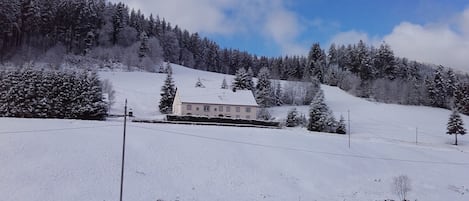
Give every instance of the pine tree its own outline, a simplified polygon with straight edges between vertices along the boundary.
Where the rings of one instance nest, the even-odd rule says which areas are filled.
[[[337,125],[336,132],[336,133],[341,134],[346,134],[346,126],[345,121],[343,116],[340,116],[340,119]]]
[[[168,74],[172,74],[173,72],[170,62],[166,62],[166,67],[164,71],[164,72]]]
[[[103,99],[103,93],[101,81],[99,79],[98,75],[96,71],[94,71],[89,75],[87,77],[87,81],[88,85],[85,91],[86,96],[85,97],[86,103],[90,105],[85,106],[84,118],[86,119],[97,120],[104,120],[107,113],[107,106]]]
[[[452,98],[454,95],[455,90],[456,92],[456,87],[458,84],[458,80],[453,70],[451,68],[447,70],[445,84],[446,91],[446,95],[448,98]]]
[[[87,34],[87,35],[85,39],[85,48],[83,54],[86,56],[90,52],[94,42],[94,37],[95,37],[93,33],[94,32],[89,31]]]
[[[247,71],[247,89],[250,90],[254,90],[254,88],[255,86],[253,81],[254,73],[251,67],[249,67]]]
[[[221,89],[228,89],[229,87],[225,78],[224,76],[221,86]]]
[[[374,60],[374,64],[375,68],[377,68],[379,77],[385,77],[391,80],[395,79],[396,77],[397,72],[394,54],[389,45],[385,43],[382,43],[379,48]]]
[[[455,136],[455,141],[454,145],[458,145],[458,143],[457,134],[462,135],[466,134],[466,130],[464,127],[464,125],[461,117],[458,111],[454,109],[448,121],[447,128],[447,134],[452,135],[454,134]]]
[[[309,74],[315,77],[322,83],[324,82],[324,73],[326,65],[326,55],[324,51],[320,47],[319,43],[314,43],[311,48],[308,55],[308,63],[307,70]]]
[[[172,77],[172,73],[168,73],[164,83],[161,89],[161,97],[159,105],[159,111],[164,114],[168,114],[172,112],[172,106],[176,91]]]
[[[257,119],[265,120],[269,120],[271,119],[271,115],[267,108],[260,108],[258,111],[257,115]]]
[[[311,103],[309,113],[309,119],[307,127],[308,130],[312,131],[325,132],[329,132],[329,129],[333,126],[334,122],[331,120],[333,120],[332,115],[328,107],[325,103],[323,91],[319,90]]]
[[[296,108],[294,108],[290,110],[287,115],[286,124],[287,127],[295,127],[299,125],[301,120],[300,121],[300,117]]]
[[[205,87],[201,81],[199,77],[198,80],[195,85],[196,88],[205,88]]]
[[[236,71],[236,72],[234,80],[232,84],[232,89],[233,91],[240,90],[245,90],[249,89],[249,85],[248,76],[246,70],[243,68],[241,68]]]
[[[447,105],[447,99],[446,82],[443,76],[443,67],[439,66],[435,72],[434,75],[433,80],[427,80],[427,90],[430,101],[431,106],[445,108]]]
[[[282,92],[282,88],[280,82],[276,82],[278,83],[275,86],[275,90],[272,91],[274,91],[273,100],[273,104],[277,106],[279,106],[283,105],[282,96],[283,96]]]
[[[269,70],[265,67],[260,69],[258,76],[258,82],[257,82],[255,94],[256,100],[260,107],[269,107],[272,105],[272,101],[271,94],[272,94],[271,87],[270,75]]]
[[[138,52],[138,57],[139,57],[141,61],[143,57],[147,57],[149,55],[150,51],[150,50],[148,42],[148,37],[146,33],[144,32],[142,32],[140,36],[140,46]]]

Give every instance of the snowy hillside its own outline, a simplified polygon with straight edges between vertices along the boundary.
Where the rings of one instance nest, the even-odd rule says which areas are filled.
[[[463,136],[458,147],[451,145],[453,137],[445,134],[445,125],[449,116],[450,111],[432,108],[375,103],[354,97],[334,87],[322,86],[328,104],[336,116],[345,115],[350,109],[352,134],[351,148],[348,148],[348,136],[308,132],[304,128],[269,129],[128,123],[127,148],[124,191],[124,200],[154,201],[160,198],[167,201],[178,200],[234,200],[238,201],[267,200],[373,200],[398,199],[391,191],[392,178],[405,173],[410,179],[413,189],[407,197],[412,200],[439,201],[443,200],[462,201],[469,200],[469,137]],[[0,118],[0,200],[98,200],[117,200],[119,196],[119,186],[122,127],[122,119],[114,119],[104,122],[69,120],[49,120]],[[111,113],[123,113],[123,100],[127,98],[136,116],[143,118],[163,118],[157,110],[160,88],[166,75],[140,72],[101,72],[101,78],[110,80],[115,87],[117,99]],[[179,87],[192,87],[199,77],[206,87],[220,87],[224,76],[230,82],[231,76],[194,70],[173,65],[175,84]],[[280,119],[285,118],[290,107],[272,108],[273,115]],[[307,113],[307,106],[297,107],[303,113]],[[415,132],[418,126],[418,144],[415,144]],[[463,116],[464,121],[469,125],[469,117]]]

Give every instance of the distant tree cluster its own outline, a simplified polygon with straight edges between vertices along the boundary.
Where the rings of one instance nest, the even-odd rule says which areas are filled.
[[[5,117],[40,118],[65,118],[95,120],[103,120],[107,112],[107,106],[103,99],[101,84],[96,73],[82,72],[71,72],[43,71],[28,69],[23,70],[5,71],[0,71],[0,116]]]

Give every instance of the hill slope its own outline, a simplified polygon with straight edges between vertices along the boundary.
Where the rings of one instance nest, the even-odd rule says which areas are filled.
[[[469,199],[469,174],[465,174],[469,166],[468,140],[462,137],[461,146],[455,147],[450,144],[453,138],[444,134],[445,125],[450,111],[423,107],[378,104],[353,97],[334,87],[322,86],[328,103],[336,115],[346,114],[347,110],[351,110],[352,132],[352,145],[348,148],[348,136],[309,132],[302,128],[282,129],[270,129],[128,123],[124,200],[249,200],[383,200],[389,198],[397,199],[390,190],[393,177],[402,174],[409,175],[413,188],[408,197],[412,200],[438,201],[443,200],[465,201]],[[51,120],[0,118],[0,200],[118,200],[119,186],[122,128],[122,120],[116,119],[104,122],[69,120]],[[112,81],[117,92],[117,101],[112,113],[122,113],[123,98],[128,98],[130,106],[138,117],[157,118],[162,116],[156,111],[160,87],[165,75],[139,72],[102,72],[101,77]],[[224,76],[230,81],[230,76],[193,70],[175,65],[174,75],[177,86],[194,86],[198,76],[208,86],[219,87]],[[284,118],[289,107],[272,108],[272,113],[279,118]],[[415,125],[420,128],[419,145],[414,145]],[[304,106],[299,109],[306,113],[308,107]],[[464,121],[469,123],[469,118],[464,115]]]

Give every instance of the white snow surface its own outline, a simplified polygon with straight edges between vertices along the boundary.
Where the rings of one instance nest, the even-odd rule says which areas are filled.
[[[350,111],[351,129],[351,148],[347,147],[349,136],[310,132],[303,128],[267,129],[184,125],[127,123],[127,128],[124,189],[124,200],[154,201],[161,198],[166,201],[181,200],[201,201],[230,200],[240,201],[269,200],[279,201],[290,200],[348,200],[352,201],[398,199],[391,191],[392,178],[405,173],[411,180],[412,189],[407,198],[412,200],[439,201],[443,200],[460,201],[469,201],[469,140],[466,135],[459,138],[459,146],[452,145],[454,138],[444,133],[450,111],[426,107],[374,103],[350,95],[334,87],[322,86],[328,104],[337,118],[342,114],[347,120],[347,111]],[[33,200],[64,201],[107,201],[119,199],[120,176],[123,124],[122,119],[111,119],[103,122],[95,121],[0,118],[0,200],[11,201]],[[117,98],[111,113],[122,113],[125,97],[137,118],[163,118],[157,110],[159,92],[166,75],[140,72],[101,72],[100,76],[113,82]],[[175,84],[179,87],[193,87],[199,76],[205,86],[220,86],[223,79],[232,80],[232,76],[200,71],[173,65]],[[294,106],[272,108],[271,113],[279,120],[284,119],[288,110]],[[308,106],[296,106],[300,112],[307,114]],[[418,144],[415,143],[416,128],[418,128]],[[463,121],[469,124],[469,118],[463,115]]]
[[[224,105],[229,105],[252,106],[258,106],[251,90],[238,90],[234,92],[230,89],[221,89],[220,86],[214,86],[202,88],[193,86],[189,88],[185,88],[179,87],[177,88],[180,98],[181,102],[192,103],[202,103]]]

